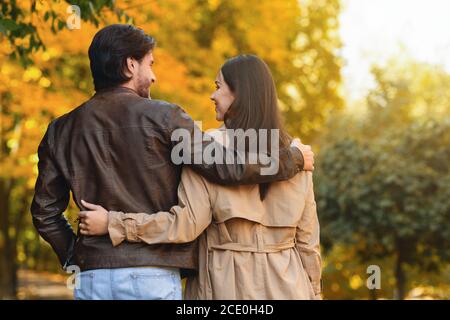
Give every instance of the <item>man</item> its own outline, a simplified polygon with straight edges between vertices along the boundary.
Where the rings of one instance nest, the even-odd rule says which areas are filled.
[[[39,175],[36,183],[35,194],[31,208],[34,224],[41,236],[51,244],[63,266],[76,265],[83,271],[80,275],[82,288],[74,290],[76,299],[181,299],[180,269],[187,271],[196,271],[195,243],[154,245],[126,242],[114,248],[108,236],[95,237],[76,235],[63,215],[69,201],[70,190],[77,205],[82,210],[81,199],[93,199],[110,210],[124,210],[128,212],[156,212],[170,209],[177,201],[177,188],[180,181],[181,166],[173,163],[170,157],[174,144],[171,140],[171,135],[176,129],[183,128],[194,134],[194,122],[179,106],[162,101],[149,99],[149,88],[157,80],[152,70],[155,41],[141,30],[129,25],[118,24],[105,27],[96,34],[89,49],[90,65],[96,92],[94,96],[80,106],[50,123],[38,150],[39,158]],[[280,150],[278,172],[274,175],[259,175],[262,165],[246,163],[225,164],[225,156],[228,150],[223,150],[224,164],[193,163],[189,165],[197,172],[213,182],[224,184],[242,184],[261,183],[291,178],[302,169],[313,169],[313,154],[309,147],[301,145],[290,150]],[[215,141],[192,140],[191,153],[196,152],[199,143],[204,148]]]

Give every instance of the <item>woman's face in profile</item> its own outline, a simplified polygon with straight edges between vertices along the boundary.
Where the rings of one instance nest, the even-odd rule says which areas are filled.
[[[213,93],[210,98],[215,103],[216,119],[218,121],[224,121],[224,116],[233,102],[234,101],[234,97],[229,87],[224,80],[222,73],[220,71],[215,80],[216,89]]]

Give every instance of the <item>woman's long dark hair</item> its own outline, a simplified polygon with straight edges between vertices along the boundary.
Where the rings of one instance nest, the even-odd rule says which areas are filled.
[[[228,129],[241,129],[245,130],[250,129],[279,129],[279,146],[280,150],[290,147],[291,138],[284,129],[281,120],[280,112],[278,107],[277,94],[273,78],[269,68],[264,61],[254,55],[240,55],[226,61],[221,70],[224,80],[234,95],[234,100],[224,117],[225,124]],[[269,183],[259,184],[260,198],[263,201],[269,188]],[[270,134],[269,133],[267,151],[271,150]]]

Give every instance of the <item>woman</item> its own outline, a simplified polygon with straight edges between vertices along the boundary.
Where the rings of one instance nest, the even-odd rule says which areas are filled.
[[[188,168],[184,168],[178,190],[179,205],[172,207],[169,212],[128,214],[120,212],[108,212],[102,207],[83,202],[91,211],[80,212],[82,234],[91,235],[109,234],[115,247],[123,241],[142,241],[149,244],[189,242],[199,238],[199,274],[187,279],[185,299],[320,299],[321,258],[319,248],[319,226],[314,198],[312,173],[302,171],[290,180],[268,184],[238,186],[222,186],[211,183]],[[263,61],[252,55],[241,55],[227,61],[222,67],[215,81],[217,90],[210,96],[216,107],[216,119],[224,122],[224,126],[210,133],[219,142],[228,145],[229,141],[227,129],[279,129],[279,143],[281,147],[291,144],[291,139],[283,129],[280,120],[275,86],[269,69]]]

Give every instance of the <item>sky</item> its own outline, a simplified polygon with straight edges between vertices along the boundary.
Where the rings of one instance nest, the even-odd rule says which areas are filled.
[[[340,18],[340,34],[343,45],[341,52],[344,61],[343,74],[346,93],[349,100],[356,100],[365,96],[366,91],[373,86],[373,80],[370,74],[370,65],[375,64],[381,64],[394,55],[408,55],[416,60],[436,64],[442,64],[450,74],[450,0],[343,0],[343,8]]]

